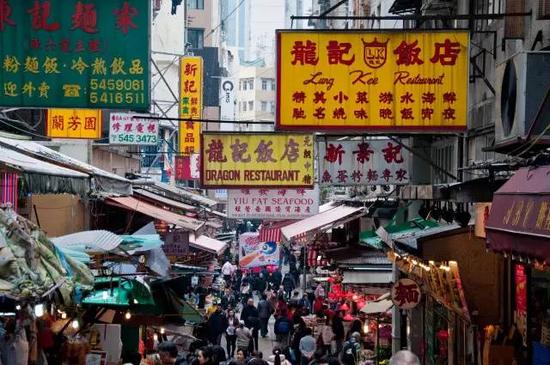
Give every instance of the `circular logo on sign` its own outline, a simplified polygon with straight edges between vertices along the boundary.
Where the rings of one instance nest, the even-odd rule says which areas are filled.
[[[401,309],[412,309],[418,305],[421,299],[421,290],[418,284],[413,280],[406,278],[398,280],[392,287],[391,292],[391,299],[395,306]]]

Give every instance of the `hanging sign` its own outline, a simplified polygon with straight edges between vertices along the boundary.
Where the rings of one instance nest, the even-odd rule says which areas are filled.
[[[264,266],[278,266],[280,257],[279,250],[279,245],[275,242],[262,242],[259,238],[259,232],[248,232],[246,233],[242,233],[239,237],[239,267],[242,269],[249,269]]]
[[[311,188],[313,184],[313,165],[314,147],[312,135],[296,134],[250,133],[203,133],[201,145],[201,185],[205,188],[243,188],[247,187],[270,188]]]
[[[198,120],[202,119],[203,111],[203,58],[194,56],[180,57],[180,90],[179,113],[179,118]],[[184,155],[189,155],[193,153],[198,153],[200,146],[200,124],[189,120],[179,122],[179,152]]]
[[[148,110],[150,102],[149,88],[149,56],[150,0],[114,0],[110,1],[98,0],[79,1],[75,0],[0,0],[0,34],[2,46],[0,52],[2,63],[0,70],[0,105],[20,107],[43,107],[117,109]]]
[[[272,220],[300,219],[319,213],[319,190],[317,186],[315,189],[248,189],[228,190],[227,205],[227,213],[229,218],[254,219],[268,219]]]
[[[402,278],[395,283],[394,284],[391,289],[391,298],[394,305],[400,309],[405,310],[412,309],[416,307],[420,302],[421,298],[421,290],[418,284],[414,280],[406,278]]]
[[[277,31],[277,108],[276,123],[277,129],[313,131],[326,130],[387,130],[403,132],[412,131],[444,131],[465,130],[467,125],[467,98],[469,57],[468,53],[469,36],[467,31],[416,31],[409,30],[380,32],[352,31]]]
[[[100,139],[102,133],[101,110],[93,109],[48,109],[47,114],[47,136],[53,138],[89,139]]]
[[[140,118],[139,115],[124,113],[110,113],[109,144],[130,145],[157,145],[158,141],[158,136],[159,130],[158,121]]]
[[[408,184],[410,180],[409,161],[409,153],[396,142],[386,139],[372,140],[345,141],[327,141],[318,143],[318,151],[319,181],[321,186],[331,186],[338,185],[342,186],[359,185],[401,185]]]

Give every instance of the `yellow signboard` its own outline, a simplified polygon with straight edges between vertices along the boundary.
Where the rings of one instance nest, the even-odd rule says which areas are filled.
[[[180,57],[180,91],[179,118],[193,119],[198,120],[202,119],[203,109],[203,59],[200,57]],[[184,155],[188,156],[199,151],[200,147],[200,123],[196,123],[188,120],[189,121],[180,121],[179,126],[179,152]]]
[[[93,139],[100,139],[102,134],[102,130],[101,109],[48,109],[47,114],[47,136],[53,138]]]
[[[312,135],[297,134],[249,133],[203,133],[201,140],[201,185],[206,188],[232,188],[255,187],[261,188],[298,187],[308,188],[313,186],[314,178],[314,139]]]
[[[277,33],[278,45],[277,49],[278,67],[277,110],[276,125],[279,130],[339,130],[424,131],[443,131],[464,130],[467,125],[468,53],[469,37],[467,31],[408,31],[360,32],[347,32],[281,31]]]

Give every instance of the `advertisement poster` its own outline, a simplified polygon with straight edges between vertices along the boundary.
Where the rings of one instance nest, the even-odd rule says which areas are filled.
[[[38,107],[148,110],[150,103],[150,24],[151,2],[147,0],[85,0],[53,0],[43,1],[1,0],[0,5],[0,54],[3,66],[0,70],[0,104],[4,107],[13,106],[25,108]]]
[[[275,242],[261,242],[259,239],[259,232],[248,232],[240,235],[239,238],[239,267],[242,269],[250,269],[263,266],[278,266],[280,253],[279,252],[279,245]]]
[[[318,143],[318,151],[319,181],[322,186],[332,186],[337,185],[341,186],[360,185],[405,185],[410,183],[409,158],[409,152],[396,142],[386,139],[371,140],[365,139],[356,141],[327,141]]]
[[[317,186],[315,189],[250,189],[228,190],[227,209],[228,218],[253,219],[269,219],[274,220],[301,219],[319,213],[319,190]]]
[[[253,133],[209,133],[202,133],[201,152],[201,187],[206,188],[225,188],[229,189],[246,188],[312,188],[314,180],[314,143],[313,136],[309,134]]]
[[[428,132],[465,130],[467,125],[467,101],[469,57],[469,36],[467,31],[363,31],[317,31],[283,30],[277,32],[277,98],[276,129],[281,130],[317,131],[321,130],[424,131]]]

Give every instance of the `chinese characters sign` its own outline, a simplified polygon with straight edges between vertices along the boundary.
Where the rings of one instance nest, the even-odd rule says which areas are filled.
[[[47,136],[53,138],[65,138],[88,139],[100,139],[102,130],[101,115],[101,110],[93,109],[48,109],[47,114]]]
[[[309,189],[297,188],[299,189],[252,189],[228,190],[227,213],[229,218],[262,219],[301,219],[318,213],[319,209],[319,188]]]
[[[314,146],[313,135],[260,133],[256,134],[244,133],[203,133],[201,145],[201,185],[206,188],[238,188],[242,187],[277,188],[285,187],[292,188],[305,188],[313,186],[313,166]]]
[[[242,269],[249,269],[264,266],[278,266],[280,254],[279,253],[279,245],[275,242],[261,242],[258,232],[248,232],[240,235],[239,238],[239,267]]]
[[[203,107],[203,59],[200,57],[180,57],[180,95],[179,118],[195,119],[199,120],[202,119]],[[200,148],[200,124],[188,120],[179,122],[179,152],[185,155],[189,155],[198,152]]]
[[[392,286],[391,293],[391,298],[394,304],[400,309],[405,310],[412,309],[418,305],[421,299],[421,290],[418,284],[414,280],[405,278],[399,280]]]
[[[149,54],[150,2],[146,0],[114,0],[110,1],[94,0],[0,0],[0,36],[2,40],[0,78],[0,105],[26,107],[101,108],[145,110],[149,108]]]
[[[463,31],[427,32],[410,31],[404,32],[342,32],[282,31],[277,33],[278,51],[277,128],[283,130],[300,130],[361,129],[402,131],[407,130],[461,130],[466,128],[467,122],[468,60],[468,33]]]
[[[387,139],[381,139],[375,140],[365,139],[354,141],[326,141],[318,143],[319,169],[319,181],[321,185],[387,185],[408,184],[410,180],[409,159],[409,153],[397,143]]]
[[[139,115],[124,113],[110,113],[110,131],[109,138],[110,144],[135,145],[157,145],[159,129],[158,126],[158,121],[140,118]]]

